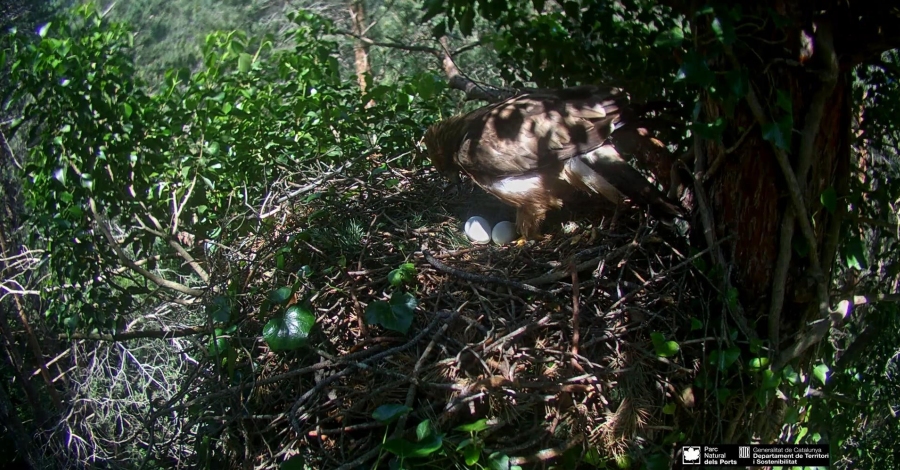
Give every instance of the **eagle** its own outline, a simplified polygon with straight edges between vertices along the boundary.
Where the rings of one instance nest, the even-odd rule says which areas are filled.
[[[648,207],[651,213],[668,221],[683,214],[683,209],[627,162],[621,153],[646,153],[646,149],[665,147],[647,134],[629,105],[627,97],[619,89],[586,86],[560,90],[528,92],[437,123],[428,128],[423,139],[429,159],[438,172],[456,182],[461,171],[484,190],[517,209],[516,223],[519,233],[527,240],[540,236],[540,226],[549,210],[559,208],[580,191],[613,202],[617,208],[628,198],[633,202]]]

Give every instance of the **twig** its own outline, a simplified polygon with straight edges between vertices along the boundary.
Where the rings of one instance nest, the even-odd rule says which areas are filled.
[[[423,250],[422,253],[427,262],[440,271],[447,273],[465,280],[483,283],[490,283],[499,284],[534,293],[545,294],[549,294],[549,292],[538,288],[528,284],[490,276],[479,275],[451,267],[444,264],[438,260],[427,250]]]

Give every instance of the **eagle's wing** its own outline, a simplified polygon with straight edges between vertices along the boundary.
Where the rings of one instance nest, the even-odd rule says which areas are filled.
[[[619,122],[619,111],[624,98],[608,92],[585,88],[583,93],[578,93],[568,90],[567,94],[553,93],[532,93],[514,97],[486,108],[468,119],[465,137],[456,158],[459,166],[473,177],[490,178],[522,175],[542,168],[555,167],[569,158],[591,152],[604,144]]]

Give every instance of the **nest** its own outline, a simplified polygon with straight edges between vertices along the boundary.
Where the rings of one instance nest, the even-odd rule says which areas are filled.
[[[455,189],[426,169],[414,171],[387,168],[380,172],[345,170],[344,174],[309,174],[303,184],[275,188],[294,197],[273,210],[269,228],[242,240],[243,248],[218,255],[219,277],[242,281],[241,349],[235,372],[207,381],[190,396],[199,397],[158,413],[193,407],[220,420],[214,431],[236,463],[251,461],[256,468],[270,468],[295,455],[317,469],[385,465],[392,455],[380,448],[385,439],[403,438],[415,443],[417,425],[427,419],[452,450],[471,434],[454,428],[484,419],[486,428],[476,434],[485,455],[508,455],[513,466],[567,459],[643,458],[659,448],[649,444],[682,440],[672,432],[699,426],[697,434],[723,432],[714,425],[698,424],[692,388],[704,339],[697,339],[696,322],[709,322],[700,297],[706,288],[682,237],[635,211],[622,211],[613,229],[604,228],[613,211],[591,202],[550,216],[545,226],[546,239],[521,246],[469,245],[461,231],[466,217],[478,214],[494,222],[515,218],[512,210],[470,184]],[[301,282],[296,301],[314,306],[318,321],[307,348],[286,354],[270,352],[258,335],[270,315],[258,309],[268,289]],[[418,301],[414,322],[405,336],[364,322],[367,305],[391,296],[387,274],[404,262],[416,265],[416,279],[405,287]],[[382,405],[405,405],[409,412],[385,424],[372,415]],[[459,464],[461,457],[452,451],[436,458]],[[664,354],[668,340],[677,340],[682,348]],[[249,261],[239,270],[235,255]]]

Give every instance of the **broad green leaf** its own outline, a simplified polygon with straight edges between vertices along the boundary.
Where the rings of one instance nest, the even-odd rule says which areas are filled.
[[[253,59],[251,55],[246,53],[240,53],[238,61],[238,68],[241,73],[246,73],[250,71]]]
[[[667,403],[663,408],[663,413],[666,414],[670,415],[674,414],[676,409],[676,405],[673,403]]]
[[[711,23],[711,26],[718,40],[724,44],[729,45],[733,44],[736,39],[736,34],[734,26],[728,18],[716,16]]]
[[[710,357],[710,364],[714,365],[718,370],[725,371],[740,357],[740,350],[737,346],[733,346],[725,350],[718,349],[711,352]]]
[[[387,329],[405,334],[411,326],[417,304],[415,297],[408,293],[404,293],[396,290],[391,297],[390,303],[382,301],[377,301],[370,303],[365,312],[365,319],[368,324],[378,324]]]
[[[852,236],[848,238],[844,247],[844,254],[845,262],[848,267],[854,268],[859,270],[863,270],[867,269],[868,265],[866,257],[865,248],[863,243],[859,236]]]
[[[754,371],[759,371],[764,369],[768,366],[770,362],[769,358],[765,357],[755,357],[750,360],[749,365],[749,370]]]
[[[459,431],[466,432],[474,432],[476,433],[488,429],[487,419],[481,419],[472,423],[471,423],[458,426],[454,429]]]
[[[782,371],[782,377],[786,380],[793,385],[798,385],[803,381],[799,374],[795,371],[791,365],[787,365]]]
[[[521,470],[521,467],[517,466],[510,465],[509,459],[508,455],[497,452],[495,452],[488,456],[488,467],[492,470]]]
[[[690,50],[685,56],[683,63],[676,76],[677,80],[704,87],[711,85],[715,78],[714,74],[709,68],[704,57],[694,50]]]
[[[835,189],[830,186],[821,193],[820,197],[820,201],[829,213],[834,214],[836,210],[837,206],[837,195]]]
[[[308,470],[307,457],[303,455],[296,455],[281,463],[280,470]]]
[[[762,378],[760,388],[764,390],[771,390],[776,388],[780,385],[782,380],[781,376],[776,374],[770,370],[763,370],[761,376]]]
[[[481,448],[473,444],[472,445],[466,446],[462,449],[464,460],[467,466],[471,467],[475,465],[479,461],[481,454]]]
[[[44,38],[46,35],[52,23],[48,22],[38,28],[37,33],[39,37]]]
[[[222,329],[217,328],[215,331],[215,338],[210,337],[210,342],[207,349],[207,353],[209,357],[224,356],[230,347],[230,341],[226,338],[222,338],[225,333]]]
[[[742,98],[749,92],[749,80],[746,71],[742,70],[729,70],[725,76],[730,90],[733,95],[738,98]]]
[[[672,29],[665,31],[658,35],[654,42],[654,45],[660,47],[673,48],[681,46],[684,39],[684,29],[680,26],[674,26]]]
[[[285,286],[280,288],[270,291],[268,298],[271,303],[276,304],[281,304],[285,303],[290,300],[293,294],[291,286]]]
[[[674,341],[666,341],[664,335],[654,331],[650,336],[656,353],[661,357],[672,357],[680,350],[679,345]]]
[[[691,318],[691,331],[694,331],[699,330],[703,328],[703,324],[702,321],[696,318]]]
[[[267,323],[263,330],[263,337],[273,351],[285,351],[298,349],[306,344],[308,336],[315,323],[317,317],[308,309],[294,304],[282,314],[278,315]]]
[[[813,375],[820,383],[825,384],[830,374],[830,369],[827,365],[823,364],[818,364],[813,370]]]
[[[421,441],[433,435],[434,434],[434,430],[430,419],[425,419],[418,424],[416,428],[417,440]]]
[[[372,417],[378,421],[386,424],[392,422],[401,416],[411,411],[411,408],[400,404],[387,404],[379,406],[372,414]]]
[[[388,276],[388,280],[392,286],[397,287],[405,283],[409,283],[415,279],[416,273],[415,265],[411,263],[405,263],[400,265],[398,268],[391,271]]]
[[[206,312],[209,317],[215,323],[228,323],[231,316],[231,302],[226,296],[215,296],[210,304],[207,305]]]
[[[777,106],[790,115],[792,112],[792,99],[790,93],[779,89],[776,93],[777,93]]]
[[[399,438],[390,439],[383,444],[383,449],[396,455],[403,458],[416,457],[425,457],[441,449],[443,443],[441,434],[433,434],[423,441],[413,443],[405,439]]]
[[[786,150],[790,150],[791,145],[790,144],[791,140],[790,129],[788,129],[786,133],[785,130],[778,122],[769,122],[762,125],[762,134],[764,139],[772,143],[779,148]]]

